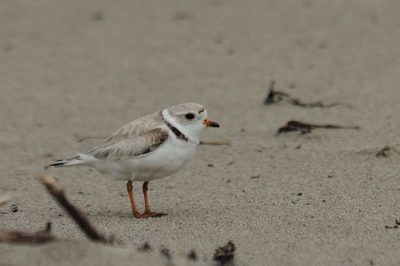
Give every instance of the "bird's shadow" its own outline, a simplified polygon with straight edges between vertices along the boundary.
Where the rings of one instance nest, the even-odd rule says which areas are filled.
[[[132,213],[128,210],[124,210],[120,209],[122,210],[107,210],[93,211],[89,213],[87,213],[88,217],[97,218],[109,218],[128,219],[136,219]],[[158,217],[153,217],[149,219],[161,219],[172,215],[173,211],[171,210],[167,210],[167,215],[162,216]]]
[[[134,218],[133,213],[128,210],[124,210],[120,209],[122,210],[107,210],[93,211],[86,214],[90,217],[97,218],[99,217],[104,218],[130,218],[128,219]]]

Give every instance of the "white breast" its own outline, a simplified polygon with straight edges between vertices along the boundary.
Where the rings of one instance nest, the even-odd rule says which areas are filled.
[[[197,145],[196,144],[184,142],[180,140],[168,139],[165,144],[148,156],[142,158],[137,160],[133,159],[132,163],[136,165],[134,171],[136,174],[134,180],[137,181],[147,181],[156,179],[168,176],[173,174],[177,172],[187,165],[196,152]]]
[[[151,153],[133,158],[116,161],[104,161],[106,160],[97,161],[93,167],[99,170],[99,172],[111,175],[115,179],[120,180],[145,181],[149,181],[171,175],[177,172],[187,165],[196,152],[197,144],[192,143],[180,140],[170,137],[165,143]]]

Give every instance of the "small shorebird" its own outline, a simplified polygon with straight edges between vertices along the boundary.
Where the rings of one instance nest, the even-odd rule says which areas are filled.
[[[186,166],[195,153],[200,140],[200,136],[207,127],[219,127],[218,123],[211,121],[207,116],[207,111],[203,106],[193,103],[185,103],[176,105],[133,121],[118,130],[99,145],[89,151],[67,159],[59,160],[49,166],[57,167],[84,166],[95,168],[101,173],[108,174],[115,180],[128,180],[127,185],[128,194],[130,199],[133,215],[137,218],[159,217],[166,214],[150,211],[147,194],[149,181],[172,175]],[[142,188],[144,196],[145,206],[145,213],[138,213],[132,191],[132,181],[144,181]]]

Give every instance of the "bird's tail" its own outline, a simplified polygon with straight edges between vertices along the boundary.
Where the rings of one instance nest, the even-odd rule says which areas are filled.
[[[84,165],[93,160],[94,159],[90,156],[86,154],[79,154],[76,156],[65,159],[58,160],[54,162],[54,163],[47,166],[46,167],[46,168],[51,167],[64,167],[75,166]]]

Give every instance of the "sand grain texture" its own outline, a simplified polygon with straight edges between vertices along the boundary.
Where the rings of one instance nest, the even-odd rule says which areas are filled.
[[[355,0],[351,1],[306,0],[262,1],[217,0],[197,1],[132,1],[128,0],[106,1],[30,1],[0,1],[0,195],[9,194],[14,198],[0,208],[0,228],[33,232],[42,229],[46,222],[52,221],[54,235],[71,241],[37,247],[0,244],[0,265],[21,265],[25,259],[51,265],[53,259],[41,255],[48,249],[58,252],[68,250],[70,257],[56,256],[67,265],[97,265],[104,253],[106,265],[125,265],[136,259],[162,265],[166,262],[158,257],[159,250],[166,246],[177,259],[195,249],[201,263],[211,263],[214,250],[232,240],[236,247],[235,264],[241,265],[399,265],[400,231],[388,228],[399,218],[400,184],[400,155],[393,151],[387,158],[374,156],[386,145],[400,149],[399,91],[400,77],[400,1]],[[168,216],[156,219],[140,220],[132,218],[125,182],[116,182],[87,168],[51,169],[47,172],[57,178],[71,199],[84,211],[95,226],[106,235],[113,235],[122,247],[96,247],[86,239],[75,224],[28,173],[58,159],[88,150],[101,141],[92,138],[78,143],[79,136],[107,136],[134,119],[181,102],[198,102],[206,107],[210,117],[221,125],[219,129],[207,130],[202,137],[207,141],[230,141],[230,146],[201,145],[191,163],[179,174],[149,183],[149,199],[152,210],[166,212]],[[339,105],[328,108],[301,108],[282,102],[268,106],[262,105],[270,83],[274,78],[276,90],[283,91],[306,103],[320,102]],[[361,130],[339,130],[317,129],[308,134],[299,135],[295,132],[276,135],[277,130],[291,120],[346,126],[359,126]],[[139,254],[134,250],[147,241],[154,249],[154,255]],[[139,182],[133,185],[139,207],[143,205]],[[19,207],[16,213],[10,209],[12,203]]]

